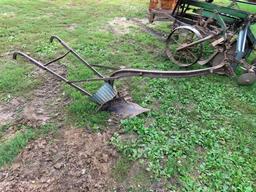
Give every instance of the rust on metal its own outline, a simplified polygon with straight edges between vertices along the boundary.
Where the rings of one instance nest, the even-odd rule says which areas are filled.
[[[163,78],[187,77],[191,77],[211,74],[216,72],[224,67],[225,63],[223,62],[218,65],[211,67],[203,69],[186,71],[164,71],[154,70],[132,69],[114,69],[113,73],[109,77],[105,77],[100,73],[90,64],[86,61],[71,48],[62,40],[58,36],[53,36],[50,40],[56,39],[68,52],[61,56],[51,61],[44,64],[22,52],[15,52],[13,56],[16,60],[18,55],[26,59],[33,64],[53,75],[64,82],[68,84],[88,97],[97,104],[100,105],[100,109],[108,111],[117,113],[120,117],[124,118],[133,117],[142,113],[149,111],[149,109],[144,108],[135,103],[129,101],[126,97],[122,96],[115,90],[114,85],[114,81],[118,79],[138,76],[140,77]],[[64,57],[71,53],[74,56],[98,77],[94,78],[90,78],[83,80],[70,80],[63,76],[53,71],[50,67],[51,64],[64,58]],[[95,93],[91,93],[78,84],[82,82],[89,82],[92,81],[102,81],[104,82],[101,88]],[[97,65],[97,67],[105,68],[105,66]]]
[[[171,13],[174,8],[175,8],[176,4],[176,0],[150,0],[149,7],[148,12],[149,10],[149,20],[151,23],[155,20],[158,20],[165,19],[166,14],[167,14]]]
[[[193,77],[214,74],[224,74],[230,76],[234,76],[237,68],[239,67],[245,72],[238,79],[239,84],[247,85],[256,82],[256,63],[252,64],[247,64],[246,59],[250,54],[256,44],[256,39],[250,28],[251,24],[256,23],[256,14],[246,12],[229,7],[225,7],[209,3],[211,0],[206,2],[195,0],[158,0],[151,0],[149,7],[149,21],[152,22],[157,19],[165,19],[173,21],[173,28],[169,35],[157,31],[149,28],[144,24],[137,22],[138,25],[151,34],[158,37],[166,43],[165,53],[173,63],[183,67],[187,67],[193,65],[197,65],[201,68],[190,70],[187,68],[183,70],[173,71],[169,70],[165,71],[140,69],[118,68],[100,65],[91,65],[64,41],[57,36],[52,36],[49,42],[57,41],[66,49],[66,53],[46,63],[42,63],[22,52],[16,51],[12,57],[16,60],[18,55],[22,57],[66,83],[87,96],[98,105],[100,109],[116,113],[123,118],[133,117],[142,113],[149,111],[149,109],[144,108],[131,101],[117,91],[114,86],[114,81],[119,79],[135,77],[166,78]],[[50,68],[52,64],[66,57],[67,55],[71,55],[78,59],[87,69],[93,72],[94,76],[86,79],[70,80],[64,76],[55,72]],[[93,81],[102,81],[103,85],[94,93],[90,92],[78,83],[89,83]],[[100,68],[112,70],[111,75],[105,75],[99,72],[96,68]],[[248,4],[255,6],[252,2]]]
[[[152,10],[160,9],[167,10],[173,10],[176,4],[176,0],[150,0],[149,9],[149,10],[153,11]]]

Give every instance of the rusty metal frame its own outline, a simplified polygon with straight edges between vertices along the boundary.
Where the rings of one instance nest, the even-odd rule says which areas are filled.
[[[79,91],[83,94],[88,96],[92,96],[93,95],[81,87],[70,81],[63,76],[62,76],[55,72],[47,66],[49,63],[53,63],[54,62],[49,62],[45,64],[44,64],[37,60],[33,58],[22,52],[18,51],[15,51],[13,55],[13,59],[17,60],[17,56],[19,56],[23,57],[33,64],[34,64],[38,67],[48,72],[56,77],[61,80],[68,84]],[[55,62],[61,59],[55,59]]]
[[[65,54],[44,64],[37,60],[22,52],[18,51],[14,52],[13,57],[16,60],[18,55],[26,59],[33,64],[46,71],[68,84],[79,91],[83,94],[90,97],[93,95],[75,83],[95,81],[103,81],[108,82],[113,85],[115,80],[122,78],[132,77],[137,76],[143,77],[160,78],[169,78],[186,77],[190,77],[206,75],[214,73],[221,69],[225,67],[225,61],[221,62],[219,65],[207,68],[195,70],[177,71],[164,71],[154,70],[132,69],[124,69],[116,68],[100,65],[91,65],[85,60],[62,40],[57,36],[53,36],[50,38],[50,42],[57,40],[67,51]],[[50,65],[66,57],[68,54],[72,54],[80,61],[90,70],[94,72],[97,78],[89,78],[82,80],[75,80],[71,81],[63,76],[58,74],[48,67]],[[113,71],[111,75],[107,77],[98,72],[93,66],[100,68],[107,68]]]

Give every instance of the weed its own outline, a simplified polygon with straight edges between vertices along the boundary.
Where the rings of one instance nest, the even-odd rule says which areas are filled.
[[[131,166],[132,162],[128,160],[125,158],[120,158],[116,163],[114,168],[113,169],[112,174],[115,179],[119,182],[123,182],[127,177],[128,172]]]

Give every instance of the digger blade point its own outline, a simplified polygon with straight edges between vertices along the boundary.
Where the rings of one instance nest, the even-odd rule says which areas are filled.
[[[132,102],[127,101],[122,98],[118,98],[113,100],[106,104],[108,105],[104,107],[104,110],[111,112],[113,112],[120,116],[123,119],[134,117],[142,113],[150,111],[150,109],[144,108],[137,104]]]

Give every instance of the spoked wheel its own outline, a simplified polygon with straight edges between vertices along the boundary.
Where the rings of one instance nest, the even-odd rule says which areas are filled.
[[[209,63],[218,53],[218,51],[212,46],[211,41],[204,41],[206,42],[202,42],[203,49],[201,58],[200,59],[198,62],[199,65],[205,65]],[[218,62],[217,64],[219,64]]]
[[[203,45],[201,43],[195,44],[185,48],[179,50],[179,48],[183,47],[202,38],[200,32],[196,29],[192,27],[188,26],[182,26],[175,28],[171,33],[167,39],[166,43],[166,47],[165,51],[169,59],[176,64],[182,67],[184,67],[189,66],[194,64],[201,58]]]

